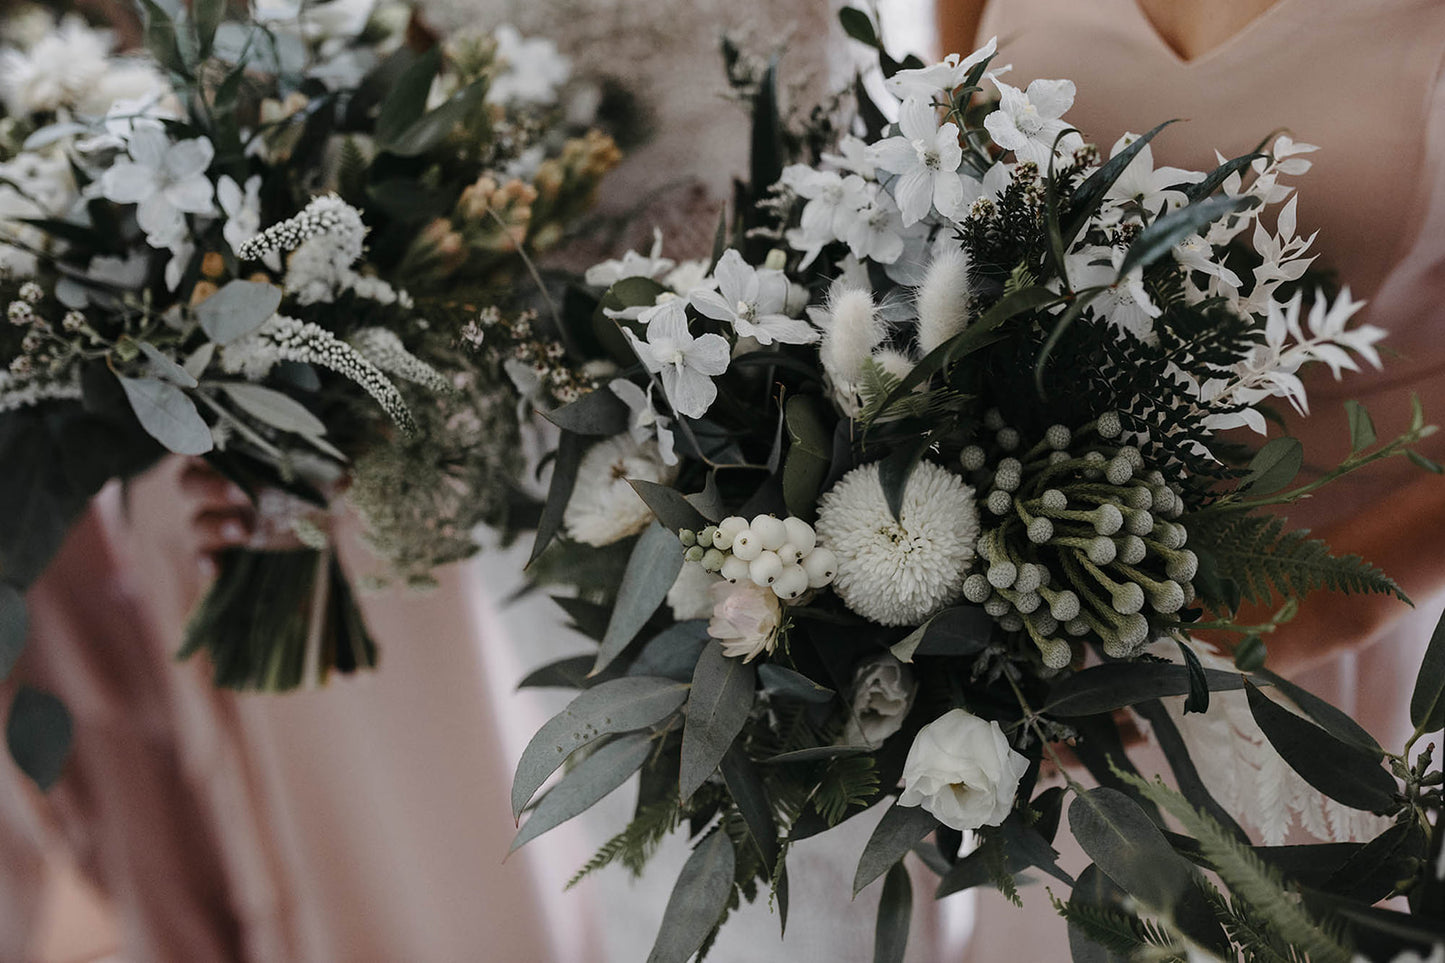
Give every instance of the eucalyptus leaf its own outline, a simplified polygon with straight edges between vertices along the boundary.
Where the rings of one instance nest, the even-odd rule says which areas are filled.
[[[216,32],[224,16],[226,4],[226,0],[193,0],[192,12],[199,49],[198,50],[199,57],[203,59],[210,55]]]
[[[942,878],[935,893],[936,899],[993,882],[996,866],[1000,862],[1006,875],[1012,876],[1036,866],[1067,885],[1073,886],[1074,879],[1057,866],[1058,854],[1035,828],[1024,824],[1020,816],[1013,811],[999,827],[988,827],[980,831],[984,841],[977,849],[957,861]]]
[[[218,385],[236,406],[252,417],[276,429],[309,437],[319,437],[326,435],[326,425],[302,404],[285,394],[265,387],[244,382],[226,382]]]
[[[710,524],[709,520],[680,492],[670,486],[641,479],[626,479],[636,493],[652,510],[660,523],[675,536],[681,530],[699,531]]]
[[[818,704],[826,704],[837,694],[831,689],[821,685],[799,672],[774,663],[763,663],[758,670],[758,678],[762,688],[774,697],[793,699]]]
[[[73,726],[70,714],[60,700],[50,693],[21,684],[12,703],[6,726],[7,746],[18,767],[44,791],[49,789],[61,775],[72,742]]]
[[[476,110],[481,106],[487,90],[488,82],[484,79],[472,83],[432,110],[425,113],[383,146],[390,153],[406,157],[416,157],[434,149]]]
[[[564,710],[541,727],[523,752],[516,771],[511,796],[514,816],[518,816],[546,779],[561,766],[572,752],[606,735],[637,730],[654,725],[678,709],[686,698],[689,686],[671,680],[648,677],[625,677],[600,684],[580,694]]]
[[[873,751],[873,747],[857,745],[837,744],[831,745],[802,748],[772,755],[762,761],[768,764],[789,764],[839,758],[866,754]]]
[[[1174,775],[1179,789],[1189,802],[1224,827],[1242,843],[1249,845],[1249,838],[1234,818],[1214,797],[1201,777],[1173,718],[1160,701],[1153,700],[1136,704],[1133,709],[1149,723],[1154,739],[1159,745]]]
[[[1442,614],[1426,650],[1410,701],[1410,717],[1412,724],[1422,731],[1429,732],[1445,729],[1445,614]]]
[[[911,444],[903,444],[878,462],[879,479],[890,513],[895,520],[900,518],[908,481],[932,441],[932,434],[914,440]]]
[[[782,118],[778,93],[778,61],[776,55],[769,63],[753,97],[750,151],[750,185],[754,191],[762,192],[777,182],[782,174],[785,152]]]
[[[545,832],[579,815],[616,789],[642,767],[652,752],[653,744],[649,734],[640,732],[625,735],[608,743],[585,759],[542,797],[525,824],[513,840],[509,853]]]
[[[1364,751],[1377,760],[1383,759],[1384,750],[1372,736],[1346,713],[1305,689],[1268,670],[1258,669],[1253,673],[1256,678],[1274,686],[1292,701],[1312,720],[1337,738]]]
[[[275,314],[281,302],[282,292],[280,288],[268,283],[243,280],[233,280],[195,307],[194,312],[203,330],[214,343],[225,345],[253,333]]]
[[[885,879],[879,904],[874,943],[874,963],[902,963],[907,945],[911,919],[912,889],[907,868],[900,860],[889,869]]]
[[[138,347],[149,363],[154,376],[183,388],[195,388],[198,382],[185,368],[175,362],[148,342],[140,341]]]
[[[378,145],[383,149],[390,149],[426,111],[426,103],[441,64],[441,45],[436,45],[430,50],[414,59],[399,76],[383,100],[376,120],[375,137]]]
[[[731,796],[748,827],[750,837],[758,849],[765,866],[770,869],[776,865],[779,851],[776,829],[765,785],[756,767],[739,745],[734,745],[724,756],[719,768]]]
[[[1346,409],[1352,454],[1357,453],[1373,445],[1378,438],[1373,421],[1364,405],[1355,400],[1346,400],[1344,404]]]
[[[216,343],[208,341],[194,351],[182,362],[182,366],[192,379],[199,379],[211,363],[216,349]]]
[[[698,660],[684,714],[684,725],[680,761],[680,798],[685,803],[716,769],[746,722],[755,698],[756,670],[752,664],[724,655],[721,643],[714,640],[705,646]]]
[[[703,649],[710,640],[705,619],[696,619],[676,623],[664,629],[643,644],[627,670],[629,675],[647,675],[672,679],[682,682],[690,682]]]
[[[890,648],[893,655],[902,662],[911,662],[916,655],[966,655],[981,651],[987,646],[993,630],[994,622],[979,605],[960,605],[938,613]]]
[[[1253,495],[1270,494],[1284,488],[1294,480],[1303,465],[1303,446],[1296,438],[1283,437],[1269,441],[1253,457],[1249,465],[1249,473],[1241,484]]]
[[[939,826],[938,819],[921,807],[899,805],[896,801],[884,814],[871,836],[860,858],[853,885],[854,896],[895,865],[921,840]]]
[[[0,682],[8,677],[24,648],[28,632],[28,615],[24,595],[16,586],[0,581]]]
[[[593,672],[600,672],[624,651],[662,603],[681,569],[684,562],[682,545],[675,533],[655,521],[639,537],[622,577],[609,624],[600,646]]]
[[[545,551],[561,528],[566,507],[574,489],[580,464],[588,442],[585,437],[573,432],[563,431],[560,436],[554,461],[548,495],[538,522],[536,534],[527,565],[531,566]]]
[[[539,667],[531,672],[518,683],[517,688],[544,688],[549,687],[583,689],[590,685],[589,673],[595,658],[590,655],[579,655],[563,658]]]
[[[647,963],[684,963],[696,953],[721,918],[732,893],[736,862],[736,852],[728,835],[717,829],[697,846],[685,864],[665,909],[659,933]]]
[[[787,401],[785,421],[790,443],[783,465],[783,493],[790,514],[809,522],[815,517],[818,494],[830,466],[832,457],[832,431],[828,428],[816,399],[805,396],[795,396]]]
[[[1190,672],[1185,666],[1159,663],[1141,663],[1119,662],[1090,667],[1066,677],[1053,687],[1042,711],[1051,715],[1071,717],[1106,713],[1148,700],[1189,694],[1191,685]],[[1202,674],[1211,691],[1232,691],[1244,687],[1245,677],[1237,673],[1221,670],[1205,669]]]
[[[1398,808],[1396,782],[1372,754],[1354,745],[1340,740],[1312,722],[1295,714],[1267,697],[1254,684],[1245,684],[1249,705],[1256,723],[1285,762],[1308,783],[1324,794],[1350,807],[1378,813],[1389,813]]]
[[[151,378],[136,379],[117,376],[137,419],[144,430],[169,450],[177,454],[198,455],[211,451],[214,446],[210,429],[191,400],[181,389],[160,380]]]
[[[1190,646],[1181,640],[1175,639],[1188,674],[1189,688],[1183,707],[1184,713],[1203,713],[1207,711],[1210,703],[1209,686],[1202,664],[1198,656]]]
[[[543,413],[543,417],[552,423],[565,430],[588,436],[613,436],[628,430],[630,418],[629,407],[614,393],[606,388],[590,392],[573,402]]]

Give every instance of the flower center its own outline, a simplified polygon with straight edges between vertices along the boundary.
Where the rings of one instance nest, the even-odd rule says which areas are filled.
[[[934,172],[941,171],[941,158],[938,150],[926,141],[920,138],[913,141],[912,145],[916,152],[920,163],[927,169]]]
[[[755,304],[744,301],[739,301],[736,306],[736,312],[740,320],[748,322],[754,321],[757,316],[757,309]]]
[[[1035,105],[1028,103],[1023,108],[1015,117],[1015,124],[1022,133],[1029,136],[1037,135],[1044,128],[1044,123]]]

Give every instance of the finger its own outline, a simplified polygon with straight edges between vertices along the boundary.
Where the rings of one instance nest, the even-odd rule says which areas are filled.
[[[196,516],[192,528],[196,536],[198,552],[209,554],[246,545],[250,540],[253,524],[248,514],[238,511],[205,511]]]

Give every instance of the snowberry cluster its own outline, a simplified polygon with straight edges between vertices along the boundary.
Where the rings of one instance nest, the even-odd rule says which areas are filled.
[[[816,533],[811,525],[797,517],[778,518],[772,515],[758,515],[749,521],[740,516],[731,516],[700,531],[683,530],[678,534],[686,550],[685,559],[701,564],[706,571],[717,573],[732,583],[747,578],[759,586],[770,588],[779,599],[795,600],[809,590],[821,588],[831,583],[837,574],[837,558],[831,550],[817,544]]]
[[[1027,632],[1049,667],[1062,669],[1072,659],[1072,649],[1061,635],[1095,638],[1112,658],[1133,657],[1161,631],[1159,623],[1193,599],[1197,557],[1184,547],[1188,531],[1175,520],[1183,513],[1183,499],[1158,471],[1147,470],[1141,450],[1125,443],[1119,417],[1110,411],[1074,433],[1062,425],[1051,426],[1037,444],[1025,451],[1018,430],[1005,425],[997,410],[985,415],[985,427],[992,435],[988,451],[979,443],[964,448],[960,460],[985,496],[986,522],[977,550],[987,566],[964,581],[964,597],[983,606],[1005,630]]]

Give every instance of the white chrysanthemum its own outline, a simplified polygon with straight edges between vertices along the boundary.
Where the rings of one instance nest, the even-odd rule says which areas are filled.
[[[564,524],[571,539],[593,546],[603,546],[642,531],[653,517],[653,513],[628,483],[628,479],[637,479],[670,485],[676,470],[664,464],[655,442],[639,443],[628,433],[600,441],[591,447],[581,460],[577,483],[564,514]]]
[[[905,489],[900,517],[892,517],[882,488],[877,462],[849,471],[820,501],[816,528],[820,540],[838,556],[838,575],[833,587],[848,607],[864,617],[886,625],[915,625],[958,598],[973,559],[980,523],[972,489],[957,476],[934,464],[922,461],[914,470]]]
[[[706,570],[699,564],[684,564],[668,593],[666,599],[675,619],[679,621],[708,618],[712,616],[715,602],[711,592],[712,587],[723,582],[720,576]]]

